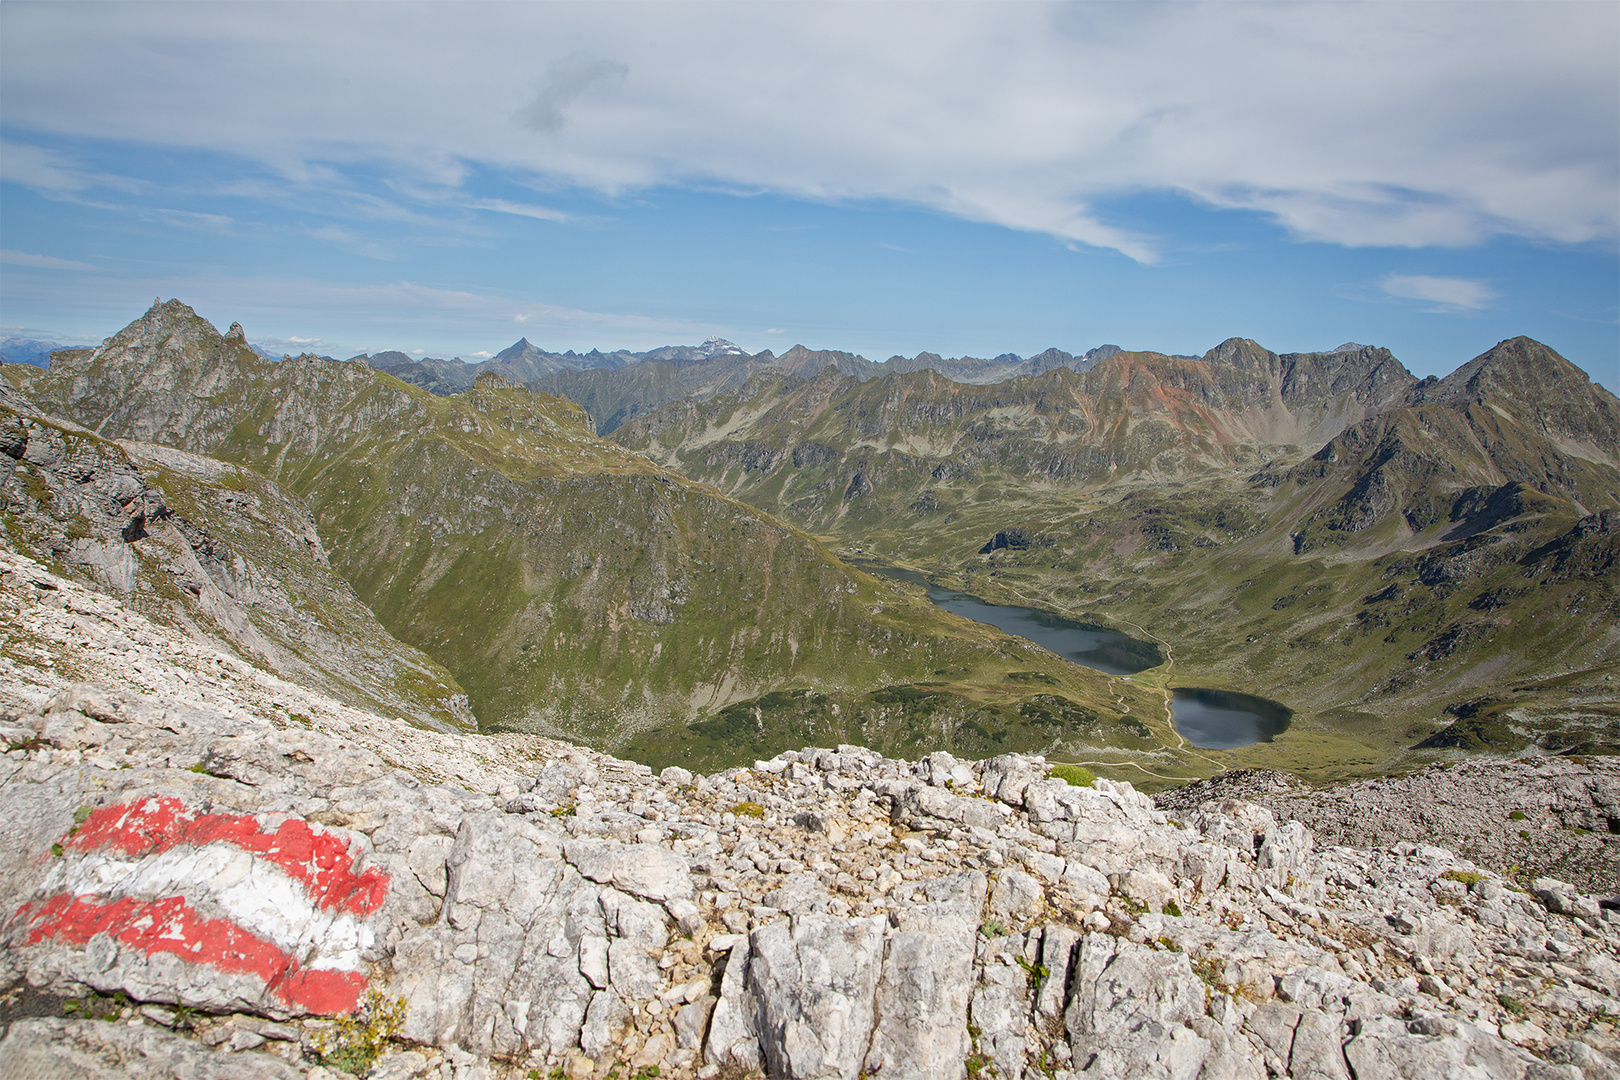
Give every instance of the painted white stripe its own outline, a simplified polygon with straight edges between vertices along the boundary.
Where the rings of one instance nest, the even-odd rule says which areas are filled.
[[[213,906],[243,929],[275,944],[307,969],[359,970],[362,952],[373,946],[374,935],[369,926],[349,913],[322,910],[313,901],[306,887],[272,864],[228,844],[211,844],[200,847],[180,847],[135,859],[110,857],[105,851],[68,855],[47,877],[41,888],[45,894],[67,892],[77,897],[128,898],[155,901],[182,895],[201,912]]]

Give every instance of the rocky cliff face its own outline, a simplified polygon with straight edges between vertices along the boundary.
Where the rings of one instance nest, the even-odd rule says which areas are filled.
[[[472,724],[464,693],[443,666],[390,636],[332,567],[307,506],[273,481],[240,467],[151,444],[112,441],[47,416],[7,387],[0,387],[0,495],[7,546],[79,576],[143,612],[253,663],[358,705],[437,727],[462,728]]]
[[[369,716],[166,629],[20,555],[0,552],[0,602],[12,631],[0,662],[7,867],[0,873],[2,1062],[18,1075],[335,1077],[337,1068],[383,1077],[653,1076],[1186,1078],[1478,1076],[1599,1080],[1620,1074],[1612,1005],[1620,993],[1620,912],[1607,900],[1550,878],[1521,883],[1439,848],[1405,842],[1379,849],[1331,846],[1256,804],[1229,797],[1165,814],[1125,783],[1070,784],[1037,757],[895,761],[855,746],[799,751],[712,775],[648,768],[530,735],[445,735]],[[369,1024],[334,1024],[356,1010]]]

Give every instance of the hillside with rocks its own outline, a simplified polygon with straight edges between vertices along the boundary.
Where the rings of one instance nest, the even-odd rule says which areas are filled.
[[[0,385],[0,844],[0,1077],[534,1080],[1001,1078],[1612,1080],[1620,1077],[1620,782],[1614,752],[1620,413],[1611,397],[1538,342],[1509,340],[1443,379],[1416,380],[1384,349],[1279,356],[1238,338],[1199,359],[1138,353],[1032,358],[1040,370],[989,386],[953,382],[929,364],[870,376],[859,357],[794,350],[770,371],[720,343],[579,371],[520,341],[506,366],[542,378],[733,369],[737,382],[670,404],[600,440],[585,408],[488,369],[458,393],[430,393],[368,365],[304,356],[273,363],[170,300],[94,349],[56,352],[49,369],[6,366]],[[870,576],[841,561],[809,528],[876,562],[911,566],[979,593],[1131,627],[1161,662],[1132,676],[1106,676],[934,607],[914,584]],[[1274,741],[1231,752],[1191,748],[1170,723],[1170,689],[1192,679],[1272,694],[1300,710]]]
[[[1131,787],[1016,753],[972,762],[939,753],[908,763],[853,746],[796,751],[709,775],[649,768],[534,735],[440,733],[362,712],[157,622],[18,553],[0,552],[3,843],[0,1076],[371,1078],[856,1077],[1490,1078],[1592,1080],[1620,1076],[1620,903],[1547,877],[1521,882],[1434,845],[1336,846],[1254,802],[1228,796],[1165,812]]]
[[[1612,756],[1548,756],[1513,758],[1486,757],[1441,762],[1404,775],[1371,778],[1325,787],[1310,786],[1287,774],[1254,770],[1237,770],[1158,794],[1155,805],[1174,813],[1190,812],[1211,799],[1241,798],[1269,808],[1280,821],[1299,821],[1321,840],[1361,847],[1384,847],[1403,842],[1421,842],[1448,847],[1504,875],[1527,881],[1540,876],[1563,878],[1590,892],[1608,893],[1620,886],[1620,761]]]
[[[465,693],[441,664],[390,636],[332,565],[308,508],[273,481],[245,468],[148,443],[114,442],[66,421],[43,414],[5,383],[0,383],[0,497],[6,546],[74,574],[132,608],[245,660],[361,707],[447,730],[473,726]]]

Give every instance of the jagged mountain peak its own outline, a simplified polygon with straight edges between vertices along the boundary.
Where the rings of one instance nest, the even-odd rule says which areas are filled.
[[[541,351],[524,337],[520,337],[520,339],[512,345],[496,354],[492,360],[503,363],[509,363],[518,358],[537,353]]]
[[[150,354],[160,349],[171,355],[202,364],[205,370],[213,370],[220,364],[261,362],[259,353],[247,343],[244,330],[239,323],[232,323],[228,334],[223,334],[209,321],[180,299],[165,301],[157,298],[148,310],[93,350],[87,350],[74,361],[78,364],[96,364],[104,357],[128,353]]]
[[[716,336],[712,336],[696,347],[697,351],[706,359],[724,355],[748,355],[744,349],[730,341]]]
[[[1236,367],[1252,367],[1261,364],[1268,364],[1276,360],[1276,355],[1253,340],[1245,338],[1232,337],[1227,339],[1206,353],[1202,358],[1205,363],[1226,365]]]
[[[126,326],[119,334],[157,327],[185,324],[206,326],[208,330],[218,335],[217,329],[190,306],[177,298],[164,301],[156,297],[152,306],[138,318]]]
[[[1442,379],[1427,379],[1410,390],[1405,403],[1416,406],[1446,405],[1463,408],[1475,404],[1504,410],[1554,435],[1589,442],[1613,455],[1620,452],[1620,399],[1592,380],[1583,371],[1546,345],[1524,335],[1504,340]]]

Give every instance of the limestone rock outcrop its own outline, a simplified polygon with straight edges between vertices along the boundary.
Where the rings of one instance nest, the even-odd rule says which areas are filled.
[[[364,713],[156,624],[20,555],[0,551],[0,740],[0,843],[11,856],[0,873],[1,1075],[337,1077],[333,1017],[400,1008],[403,1022],[372,1063],[371,1077],[676,1076],[1029,1078],[1489,1077],[1594,1079],[1620,1076],[1620,911],[1555,879],[1519,884],[1437,847],[1404,843],[1374,849],[1329,845],[1256,803],[1227,797],[1168,813],[1125,783],[1068,784],[1037,757],[888,759],[856,746],[805,750],[708,776],[648,768],[538,736],[441,734]]]

